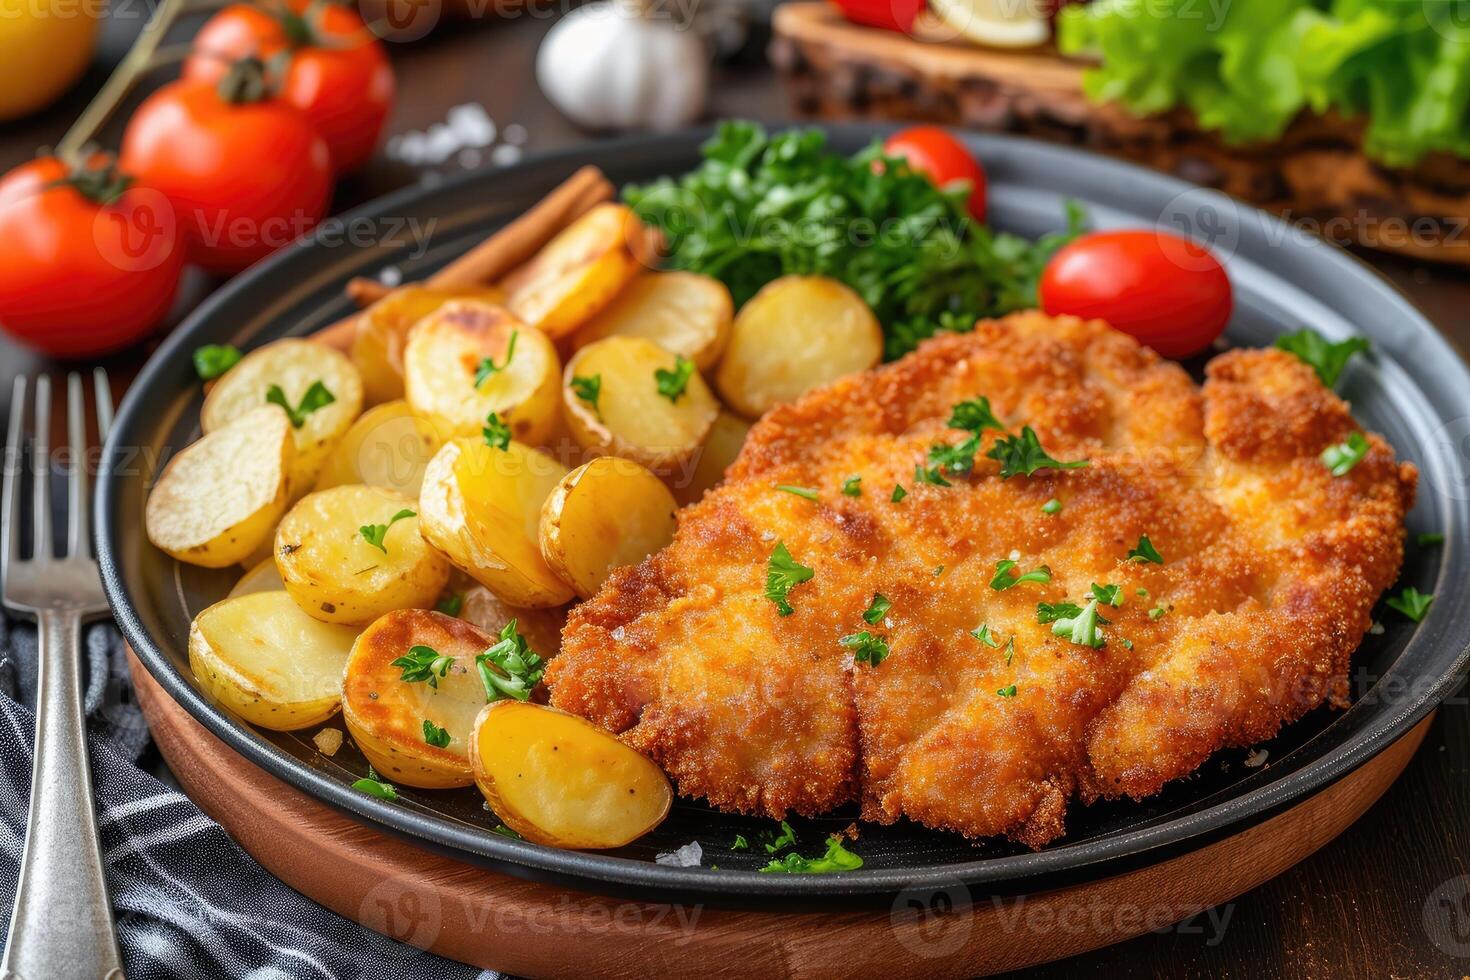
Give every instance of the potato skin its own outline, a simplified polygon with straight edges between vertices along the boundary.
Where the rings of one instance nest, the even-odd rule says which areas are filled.
[[[528,840],[550,846],[579,849],[604,849],[622,846],[648,833],[667,816],[674,796],[669,781],[657,765],[601,728],[580,717],[545,705],[503,700],[485,705],[474,723],[470,755],[475,783],[501,821]]]
[[[204,690],[251,723],[272,730],[287,731],[316,725],[335,714],[340,704],[340,674],[355,636],[355,629],[321,623],[303,613],[284,591],[265,591],[228,598],[202,611],[191,624],[188,647],[191,670]]]
[[[562,479],[543,505],[540,524],[540,549],[550,568],[584,599],[593,596],[616,567],[635,564],[668,544],[673,538],[677,505],[671,492],[656,475],[633,461],[614,457],[600,457],[577,468]]]
[[[538,608],[563,605],[574,593],[546,564],[537,544],[541,506],[567,469],[547,455],[512,440],[505,451],[489,447],[482,439],[458,438],[446,443],[429,463],[419,501],[423,535],[456,566],[511,605]]]
[[[414,413],[430,421],[444,436],[478,436],[490,412],[499,414],[517,439],[528,444],[544,444],[557,426],[561,361],[549,339],[535,328],[527,325],[499,306],[455,300],[417,323],[410,332],[405,353],[405,396]],[[486,356],[504,367],[478,385],[474,384],[479,365]]]
[[[728,348],[715,376],[716,386],[729,407],[752,420],[776,405],[794,400],[805,392],[841,377],[871,368],[881,360],[883,349],[882,329],[875,316],[858,294],[838,281],[824,277],[789,275],[768,283],[736,315]]]
[[[391,609],[432,606],[449,577],[449,563],[422,538],[417,515],[391,523],[384,540],[386,553],[368,543],[359,529],[368,524],[387,524],[401,510],[417,511],[413,499],[384,488],[350,485],[316,492],[300,500],[282,520],[276,532],[275,559],[286,589],[308,614],[325,622],[364,626]]]
[[[144,515],[146,535],[155,546],[182,562],[220,569],[247,560],[267,542],[289,499],[294,442],[290,425],[283,410],[266,404],[209,433],[170,459],[148,496]]]
[[[368,761],[387,781],[425,788],[447,788],[470,785],[469,743],[474,721],[487,696],[475,666],[475,658],[497,640],[468,623],[437,612],[412,609],[389,612],[375,621],[357,637],[342,673],[342,708],[348,730]],[[454,659],[446,675],[431,686],[425,681],[402,681],[402,669],[391,664],[417,644]],[[424,719],[446,729],[451,739],[446,747],[431,746],[423,738]]]
[[[398,287],[359,314],[350,356],[362,375],[367,404],[376,405],[404,397],[404,349],[410,329],[420,320],[452,299],[466,299],[492,303],[504,302],[504,291],[490,286],[471,288],[439,288],[415,284]]]

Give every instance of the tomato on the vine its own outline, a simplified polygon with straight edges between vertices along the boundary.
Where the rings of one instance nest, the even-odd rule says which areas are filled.
[[[1082,236],[1060,249],[1050,260],[1040,280],[1039,299],[1045,313],[1102,319],[1168,358],[1183,358],[1205,351],[1222,334],[1233,309],[1231,284],[1223,266],[1205,246],[1166,232],[1142,229],[1095,232]]]
[[[58,357],[93,356],[124,347],[149,334],[165,317],[173,301],[185,261],[171,206],[163,195],[120,174],[112,160],[99,158],[71,167],[55,157],[45,157],[27,163],[0,178],[0,326],[22,342]]]
[[[280,98],[305,112],[328,143],[334,170],[341,173],[357,169],[369,159],[393,105],[395,78],[384,47],[352,9],[332,2],[278,1],[261,5],[233,4],[212,15],[196,36],[183,70],[183,79],[210,84],[223,78],[231,62],[251,55],[267,61],[289,57],[281,83]]]
[[[264,66],[254,58],[234,62],[228,74],[215,85],[181,80],[163,86],[144,101],[127,125],[122,146],[122,167],[165,194],[173,203],[196,262],[213,271],[235,273],[311,229],[324,214],[330,199],[332,176],[326,144],[306,115],[272,95]]]
[[[889,137],[884,144],[884,152],[889,156],[903,158],[916,171],[927,175],[936,186],[943,188],[958,181],[968,181],[971,189],[967,209],[974,221],[984,222],[986,215],[987,179],[983,168],[958,139],[940,127],[922,125],[905,129]]]

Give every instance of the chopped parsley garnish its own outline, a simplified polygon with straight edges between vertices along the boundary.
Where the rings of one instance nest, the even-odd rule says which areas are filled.
[[[1054,515],[1058,513],[1062,510],[1062,504],[1060,500],[1056,498],[1052,498],[1045,503],[1041,508],[1042,512],[1048,515]]]
[[[1126,560],[1141,563],[1145,562],[1163,565],[1165,561],[1153,545],[1147,535],[1141,535],[1136,547],[1128,551]]]
[[[1303,329],[1276,339],[1275,347],[1290,352],[1313,368],[1324,385],[1330,388],[1334,386],[1351,357],[1357,353],[1367,353],[1371,348],[1370,341],[1361,337],[1353,337],[1340,342],[1331,342],[1318,332],[1310,328]]]
[[[1099,605],[1119,606],[1122,602],[1120,586],[1093,584],[1086,605],[1075,614],[1056,618],[1052,624],[1054,634],[1069,639],[1072,643],[1100,650],[1106,643],[1101,627],[1111,623],[1098,612]],[[1038,619],[1042,615],[1039,608]]]
[[[1004,659],[1007,666],[1011,666],[1015,651],[1015,637],[1011,636],[1007,641],[1005,648],[1005,654]]]
[[[787,854],[784,858],[774,859],[759,871],[766,873],[810,874],[841,872],[856,870],[862,867],[863,862],[860,856],[845,849],[841,835],[834,835],[828,838],[826,851],[821,857],[805,858],[796,853]]]
[[[1127,638],[1124,638],[1120,640],[1121,645],[1126,649],[1130,651],[1134,650],[1134,644],[1132,640]]]
[[[192,360],[196,373],[201,380],[213,380],[221,376],[239,362],[243,355],[237,348],[231,345],[217,345],[212,344],[203,346],[193,351]]]
[[[390,802],[397,801],[398,797],[395,786],[378,778],[378,774],[370,766],[367,777],[358,779],[351,784],[352,788],[371,796]]]
[[[426,744],[437,747],[445,747],[449,745],[451,739],[448,731],[426,718],[422,723],[423,738]]]
[[[1160,603],[1148,611],[1148,615],[1151,620],[1158,620],[1172,610],[1172,606]]]
[[[491,411],[486,418],[486,423],[482,431],[482,435],[486,444],[492,448],[503,450],[507,450],[511,439],[511,430],[498,413]]]
[[[592,407],[594,411],[600,413],[599,402],[602,379],[600,374],[584,377],[575,375],[570,382],[570,387],[577,398]]]
[[[1042,625],[1054,623],[1063,618],[1073,618],[1081,615],[1082,608],[1073,603],[1067,602],[1055,603],[1039,603],[1037,609],[1037,622]]]
[[[364,525],[359,528],[359,533],[368,544],[387,554],[385,540],[388,530],[399,521],[417,516],[415,511],[405,508],[394,514],[387,524],[376,524]]]
[[[452,617],[458,617],[463,608],[464,596],[458,593],[453,593],[440,599],[436,606],[436,610]]]
[[[794,611],[787,599],[790,590],[796,586],[811,579],[814,574],[814,570],[798,563],[794,560],[783,542],[778,542],[768,561],[768,570],[765,597],[776,605],[779,615],[784,616],[790,615]]]
[[[998,648],[1002,645],[987,624],[982,623],[981,625],[970,631],[970,635],[985,645],[994,648]]]
[[[1005,433],[1005,427],[993,413],[988,397],[982,397],[961,402],[953,406],[951,416],[947,423],[950,428],[967,431],[977,436],[986,429],[993,429]]]
[[[804,487],[789,485],[778,485],[774,488],[779,491],[786,492],[805,499],[814,501],[818,499],[818,494],[816,490]]]
[[[492,357],[483,357],[478,366],[474,378],[473,386],[477,389],[487,380],[494,375],[508,368],[513,358],[519,331],[514,329],[511,333],[505,355],[505,362],[497,365]]]
[[[1424,594],[1411,585],[1403,589],[1399,595],[1391,597],[1385,601],[1387,605],[1417,623],[1422,622],[1434,598],[1433,594]]]
[[[528,700],[534,688],[540,681],[544,672],[544,661],[531,650],[517,629],[517,620],[513,619],[500,631],[500,641],[476,657],[476,664],[489,702],[509,697],[519,701]],[[499,670],[491,670],[492,665]]]
[[[734,839],[730,846],[730,849],[740,851],[748,850],[750,845],[746,837],[742,834],[736,834]]]
[[[1416,542],[1419,547],[1427,547],[1441,545],[1445,542],[1445,537],[1443,533],[1422,533],[1417,536]]]
[[[982,432],[987,428],[1004,432],[1004,427],[992,411],[987,397],[958,402],[953,408],[947,425],[951,428],[970,432],[970,437],[957,444],[937,443],[928,448],[928,458],[931,465],[927,470],[916,470],[916,480],[943,486],[951,485],[941,477],[944,470],[956,475],[963,475],[973,471],[974,457],[980,448]]]
[[[1065,462],[1059,461],[1050,456],[1043,450],[1033,429],[1029,426],[1024,426],[1020,436],[1008,436],[998,439],[986,456],[1001,463],[1000,476],[1005,479],[1018,475],[1030,476],[1040,469],[1074,469],[1091,465],[1088,459]]]
[[[918,486],[923,484],[945,487],[953,485],[943,477],[939,467],[935,466],[926,468],[920,464],[916,464],[914,474],[914,481]]]
[[[295,408],[290,405],[282,388],[275,384],[270,385],[265,399],[267,403],[278,405],[286,412],[293,428],[300,429],[304,424],[307,417],[316,411],[336,401],[335,397],[319,379],[308,388]]]
[[[426,645],[416,645],[409,648],[408,652],[392,661],[390,665],[402,669],[401,680],[408,682],[427,681],[430,687],[437,688],[437,681],[446,675],[454,660],[452,656],[442,655],[436,650]]]
[[[885,639],[865,630],[860,632],[842,637],[839,642],[843,647],[853,650],[854,663],[866,663],[875,668],[889,656],[890,650]]]
[[[501,823],[492,828],[492,832],[504,837],[514,840],[524,840],[523,836],[511,828]]]
[[[780,821],[781,833],[773,835],[771,840],[763,845],[767,853],[775,854],[782,850],[795,845],[796,839],[796,833],[786,820]]]
[[[995,573],[990,583],[992,590],[1001,591],[1022,583],[1030,582],[1043,584],[1051,581],[1051,573],[1048,567],[1043,565],[1030,572],[1023,574],[1012,575],[1019,565],[1015,560],[1005,559],[996,562]]]
[[[661,368],[655,370],[654,375],[658,394],[675,403],[684,393],[694,370],[694,363],[681,355],[676,355],[675,366],[672,370]]]
[[[996,695],[1003,698],[1012,698],[1016,696],[1017,692],[1017,686],[1015,683],[996,690]]]
[[[875,593],[869,606],[862,615],[863,620],[871,625],[875,625],[884,619],[892,608],[892,602],[880,593]]]
[[[854,475],[846,478],[842,483],[841,492],[844,496],[855,497],[861,497],[862,493],[861,483],[862,477],[858,475]]]
[[[1360,432],[1355,431],[1349,434],[1345,442],[1330,446],[1321,453],[1321,459],[1333,477],[1341,477],[1353,469],[1366,455],[1369,449],[1369,444],[1365,436]]]
[[[909,494],[901,484],[895,484],[890,499],[892,503],[899,503]]]
[[[942,576],[945,570],[946,566],[942,564],[935,566],[932,573],[935,578]]]

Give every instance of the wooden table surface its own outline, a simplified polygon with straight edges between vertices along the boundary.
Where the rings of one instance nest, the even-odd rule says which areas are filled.
[[[1470,975],[1470,711],[1462,694],[1444,707],[1419,754],[1399,781],[1366,817],[1312,859],[1232,903],[1170,929],[1039,971],[1040,976],[1060,978],[1095,970],[1122,977],[1459,977]],[[479,103],[499,127],[530,151],[553,148],[588,139],[549,107],[532,80],[535,48],[549,22],[545,16],[524,15],[503,23],[443,25],[429,40],[392,46],[399,79],[399,100],[388,133],[424,131],[460,103]],[[1465,355],[1470,352],[1470,274],[1368,254],[1368,260],[1405,291]],[[764,65],[721,68],[715,78],[712,115],[775,119],[791,114],[779,85]],[[0,170],[8,169],[59,137],[103,75],[98,70],[64,103],[26,121],[0,126]],[[413,182],[425,174],[383,156],[340,188],[336,205],[343,208]],[[0,339],[0,392],[7,392],[16,373],[62,369]],[[102,56],[116,57],[137,25],[109,24]],[[124,381],[136,370],[146,351],[109,358],[106,364]],[[1128,914],[1129,910],[1084,910],[1074,927],[1085,928],[1088,915]],[[195,280],[190,293],[196,298],[212,284]],[[430,170],[445,175],[458,167],[453,160]]]

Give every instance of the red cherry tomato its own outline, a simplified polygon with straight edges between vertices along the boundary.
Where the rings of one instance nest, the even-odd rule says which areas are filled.
[[[888,138],[884,145],[886,155],[904,158],[913,169],[926,175],[941,189],[959,180],[969,181],[971,188],[967,209],[976,222],[984,222],[986,215],[987,180],[983,168],[957,139],[941,128],[933,126],[915,126],[901,131]]]
[[[179,242],[172,207],[162,194],[121,177],[110,161],[99,159],[74,169],[55,158],[40,158],[0,177],[0,326],[21,341],[56,357],[89,357],[124,347],[146,336],[162,321],[173,301],[184,264],[185,250]]]
[[[1151,230],[1097,232],[1081,236],[1058,251],[1049,262],[1040,280],[1039,297],[1045,313],[1103,319],[1168,358],[1182,358],[1204,351],[1221,335],[1230,317],[1233,305],[1231,285],[1224,268],[1205,247],[1173,234]]]
[[[835,4],[847,20],[858,24],[911,34],[918,15],[925,8],[925,0],[834,0]]]
[[[229,75],[216,85],[185,81],[166,84],[144,101],[127,125],[122,146],[122,165],[171,199],[196,261],[212,271],[231,273],[242,269],[313,228],[329,204],[332,176],[326,144],[303,113],[270,95],[261,65],[251,58],[236,62]]]
[[[182,74],[186,80],[212,84],[223,78],[231,62],[252,55],[267,61],[285,53],[289,58],[279,97],[303,111],[318,128],[328,145],[336,173],[358,169],[370,157],[394,102],[395,78],[383,46],[353,10],[338,4],[291,0],[290,4],[234,5],[224,8],[209,19],[196,36]]]

